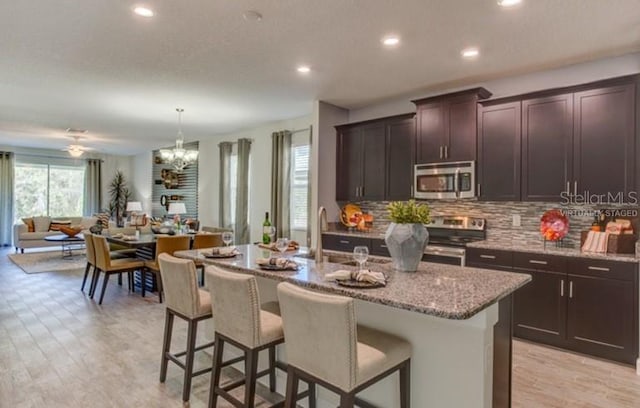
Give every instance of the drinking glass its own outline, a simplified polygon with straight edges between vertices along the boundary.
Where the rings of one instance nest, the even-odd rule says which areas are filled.
[[[234,236],[232,232],[228,231],[226,231],[222,233],[222,239],[225,244],[225,246],[229,246],[233,241],[234,240]]]
[[[369,255],[369,250],[367,246],[355,246],[353,252],[353,257],[356,262],[358,262],[359,266],[359,272],[363,270],[363,266],[367,260]]]
[[[276,248],[279,252],[280,251],[282,255],[287,250],[289,245],[289,241],[288,238],[278,238],[275,244]]]

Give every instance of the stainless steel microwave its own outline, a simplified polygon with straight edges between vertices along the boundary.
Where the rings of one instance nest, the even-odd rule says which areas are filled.
[[[415,165],[414,178],[414,197],[417,199],[445,199],[474,198],[476,193],[475,188],[476,184],[475,175],[475,161],[461,161],[459,162],[449,162]]]

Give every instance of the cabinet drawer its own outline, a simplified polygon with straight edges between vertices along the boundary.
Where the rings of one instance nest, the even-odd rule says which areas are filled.
[[[588,276],[629,281],[635,281],[637,278],[638,268],[638,264],[629,262],[621,262],[593,259],[576,259],[570,259],[568,263],[568,273],[574,275]]]
[[[567,268],[566,264],[567,260],[565,257],[540,254],[517,252],[513,252],[513,267],[516,269],[543,271],[566,273]]]
[[[326,249],[347,252],[352,252],[355,246],[370,246],[370,239],[361,237],[344,236],[338,235],[326,234],[322,235],[323,244],[323,248]]]
[[[508,270],[512,269],[513,263],[513,253],[509,251],[475,248],[466,248],[466,265],[468,266],[483,267],[493,269],[497,269]]]
[[[373,255],[381,256],[390,257],[390,254],[386,244],[384,240],[375,238],[370,240],[371,241],[370,252]]]

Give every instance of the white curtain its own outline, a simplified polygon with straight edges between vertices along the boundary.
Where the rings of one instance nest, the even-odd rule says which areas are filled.
[[[101,212],[102,206],[102,187],[101,182],[102,178],[101,173],[101,160],[95,159],[88,159],[87,162],[85,174],[84,203],[84,207],[83,211],[85,216],[89,216]]]
[[[272,224],[276,229],[276,237],[290,237],[290,203],[291,181],[291,157],[292,135],[290,131],[286,130],[272,133],[272,151],[271,186],[271,206]]]
[[[237,183],[235,217],[235,233],[236,243],[241,244],[245,244],[250,243],[250,237],[248,217],[249,207],[249,165],[251,145],[251,139],[238,139],[237,164]]]
[[[12,244],[13,207],[14,189],[14,154],[11,152],[0,152],[0,246],[8,246]]]

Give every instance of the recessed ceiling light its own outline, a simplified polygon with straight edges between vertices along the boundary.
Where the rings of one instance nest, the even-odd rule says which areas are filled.
[[[263,17],[262,14],[254,10],[249,10],[243,13],[243,18],[247,21],[261,21]]]
[[[467,48],[461,51],[462,58],[463,57],[468,59],[472,59],[475,58],[479,56],[479,51],[477,48],[473,47],[469,48]]]
[[[382,43],[386,46],[395,46],[399,44],[400,40],[398,36],[392,35],[388,35],[390,36],[387,36],[382,39]]]
[[[309,66],[305,65],[300,65],[302,66],[297,67],[297,71],[300,73],[306,74],[310,72],[311,70]]]
[[[150,9],[146,7],[140,6],[134,8],[134,13],[140,16],[145,17],[152,17],[154,16],[154,12]]]
[[[499,6],[504,7],[511,7],[521,3],[522,0],[498,0],[497,2]]]

